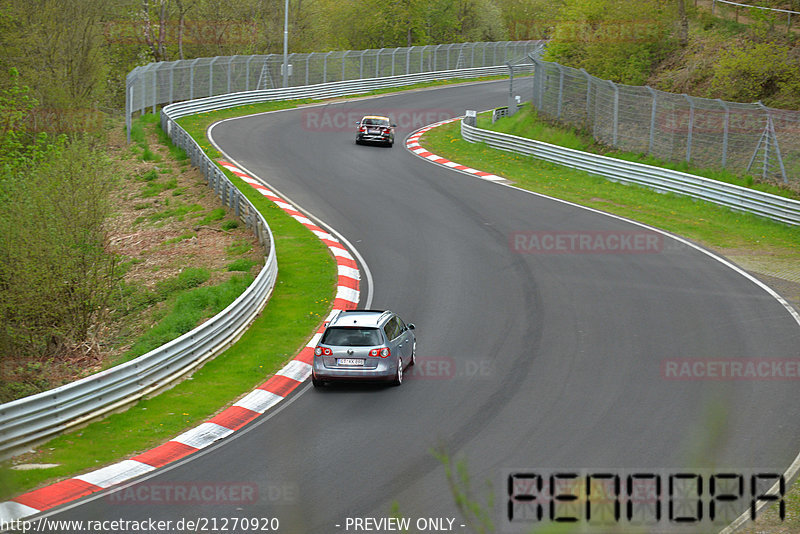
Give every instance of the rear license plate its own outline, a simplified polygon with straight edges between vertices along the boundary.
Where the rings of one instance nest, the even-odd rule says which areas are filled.
[[[382,132],[378,129],[369,129],[368,132],[370,134],[379,134]]]
[[[337,360],[338,365],[347,366],[363,366],[366,360],[363,359],[342,358]]]

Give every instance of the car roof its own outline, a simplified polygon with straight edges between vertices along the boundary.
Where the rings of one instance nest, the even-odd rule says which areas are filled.
[[[336,315],[329,324],[329,326],[346,326],[377,327],[393,315],[393,312],[386,310],[345,310]]]
[[[371,115],[367,115],[363,117],[362,116],[362,120],[367,119],[375,119],[390,120],[389,117],[383,116]]]

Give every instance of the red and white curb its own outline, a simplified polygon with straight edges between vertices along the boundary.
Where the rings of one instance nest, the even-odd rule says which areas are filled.
[[[426,126],[412,133],[406,140],[406,148],[413,153],[422,158],[445,167],[472,175],[491,182],[510,183],[506,178],[465,166],[452,161],[432,153],[427,150],[419,144],[419,139],[428,131],[436,127],[456,121],[461,119],[461,117],[455,117]]]
[[[267,411],[285,398],[310,376],[314,349],[324,329],[322,325],[304,348],[287,364],[266,382],[211,419],[157,447],[124,461],[23,494],[0,504],[0,523],[6,523],[45,511],[128,480],[190,455],[235,432]],[[358,265],[352,254],[331,234],[315,224],[296,208],[279,197],[259,182],[230,163],[220,160],[221,165],[249,184],[320,238],[329,248],[336,260],[338,271],[338,286],[332,310],[326,322],[338,311],[356,308],[360,298],[359,283],[360,277]]]

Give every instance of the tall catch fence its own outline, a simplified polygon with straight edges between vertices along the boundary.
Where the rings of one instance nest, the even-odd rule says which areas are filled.
[[[800,111],[769,108],[760,103],[746,104],[667,93],[645,86],[627,86],[600,79],[580,70],[545,61],[530,55],[536,67],[533,83],[532,103],[543,116],[590,132],[598,141],[625,151],[650,154],[660,159],[676,162],[686,161],[698,167],[725,169],[737,174],[750,174],[764,181],[788,186],[800,191]]]
[[[503,65],[508,61],[524,56],[537,46],[540,41],[506,41],[500,42],[460,43],[409,47],[288,54],[288,87],[294,87],[321,84],[332,82]],[[126,77],[126,119],[129,130],[131,116],[135,111],[144,112],[149,108],[155,113],[157,105],[245,91],[283,88],[283,54],[265,55],[239,55],[153,63],[133,69]]]

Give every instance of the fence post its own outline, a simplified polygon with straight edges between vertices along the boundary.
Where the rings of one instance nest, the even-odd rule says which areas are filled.
[[[686,99],[690,107],[688,127],[687,138],[686,159],[687,163],[691,161],[691,151],[693,134],[694,112],[694,106],[692,98],[686,94],[681,95]]]
[[[722,152],[721,165],[723,169],[726,167],[727,161],[728,144],[729,136],[730,110],[726,102],[720,99],[715,99],[720,105],[723,109],[725,114],[723,130],[723,141]]]
[[[306,55],[306,70],[305,85],[309,85],[309,69],[310,59],[313,54],[314,53],[311,53]]]
[[[342,81],[346,80],[345,79],[345,66],[346,62],[345,61],[346,57],[349,52],[349,50],[348,50],[344,52],[342,56]]]
[[[156,112],[157,92],[157,84],[158,70],[161,66],[160,62],[152,71],[153,80],[152,85],[153,92],[152,93],[152,112],[154,113]]]
[[[557,106],[557,119],[561,119],[563,96],[564,74],[563,66],[558,65],[559,75],[559,84]]]
[[[612,144],[616,147],[618,143],[619,115],[619,89],[617,85],[613,82],[609,81],[613,89],[614,93],[613,118],[613,137]]]
[[[652,97],[651,111],[650,128],[649,136],[648,153],[652,154],[654,150],[655,128],[657,113],[657,94],[655,90],[649,86],[645,86],[650,93]]]
[[[363,79],[364,77],[363,73],[364,65],[364,55],[366,54],[367,50],[363,50],[360,56],[360,66],[359,79]]]
[[[323,83],[327,83],[327,69],[328,57],[334,52],[330,51],[324,55],[323,66]]]
[[[587,84],[586,95],[586,107],[585,111],[587,122],[589,121],[591,105],[591,76],[585,69],[581,68],[580,70],[584,75],[586,79]]]

